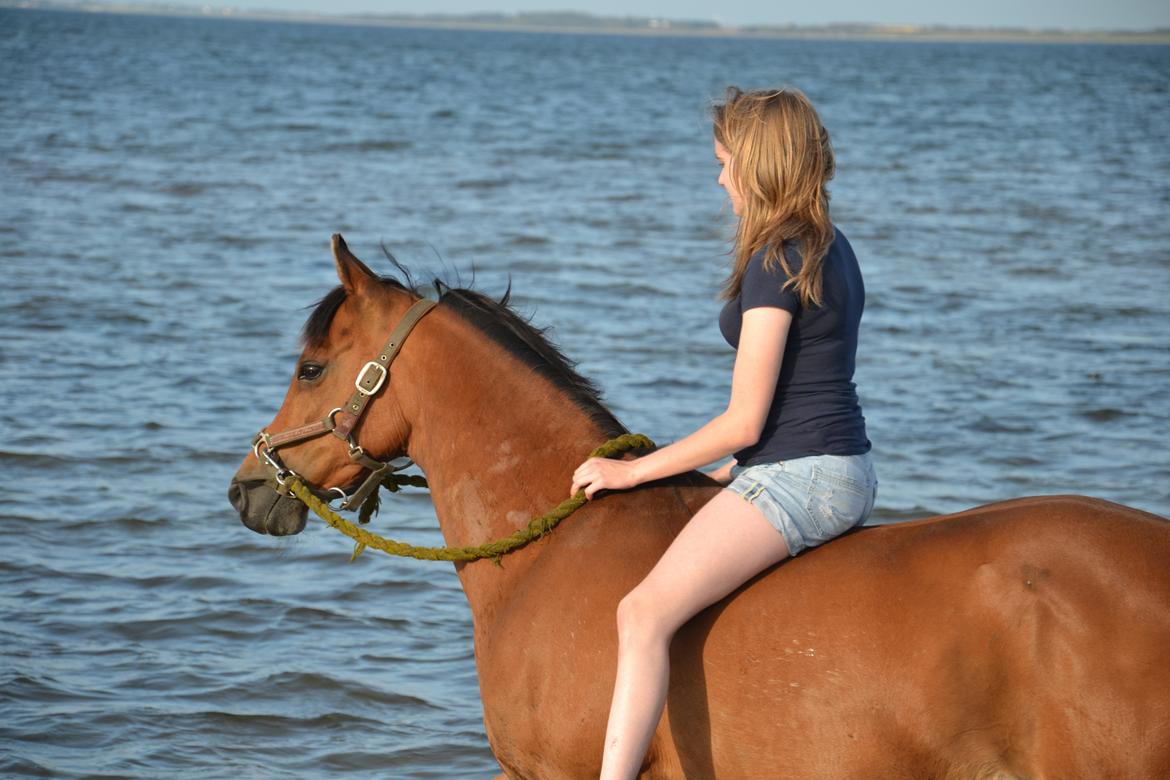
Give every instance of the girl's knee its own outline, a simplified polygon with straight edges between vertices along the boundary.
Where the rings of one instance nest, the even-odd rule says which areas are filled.
[[[622,598],[618,605],[616,612],[617,630],[620,639],[629,635],[639,623],[639,614],[642,609],[639,598],[636,591],[632,591]]]
[[[617,608],[617,625],[619,644],[625,646],[632,644],[640,644],[658,642],[668,639],[673,634],[675,627],[668,624],[664,619],[661,601],[637,588],[623,598]]]

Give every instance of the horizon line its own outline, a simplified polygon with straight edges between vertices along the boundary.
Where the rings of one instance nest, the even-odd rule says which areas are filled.
[[[1130,29],[987,26],[936,24],[837,22],[817,24],[775,23],[769,24],[728,25],[715,20],[675,19],[650,16],[611,16],[571,10],[506,12],[438,13],[323,12],[274,9],[251,10],[232,7],[215,8],[190,4],[127,0],[106,3],[89,0],[0,0],[0,8],[235,20],[318,22],[343,25],[493,31],[608,34],[675,37],[774,38],[943,42],[1128,43],[1170,44],[1170,27]]]

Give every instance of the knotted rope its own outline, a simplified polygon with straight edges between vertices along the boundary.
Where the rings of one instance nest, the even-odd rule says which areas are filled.
[[[386,538],[353,524],[335,512],[297,477],[293,477],[286,485],[292,493],[328,524],[355,541],[351,562],[368,547],[396,556],[426,560],[471,561],[490,557],[498,563],[501,556],[513,551],[550,532],[563,520],[587,502],[582,490],[547,513],[531,520],[527,525],[508,536],[481,545],[464,547],[429,547],[412,545]],[[631,450],[654,449],[654,443],[642,434],[625,434],[607,442],[592,452],[590,457],[612,457]],[[395,493],[403,485],[428,487],[425,477],[418,476],[403,476],[391,474],[381,484],[388,490]],[[376,491],[364,503],[359,513],[359,522],[365,524],[377,509],[380,501]]]

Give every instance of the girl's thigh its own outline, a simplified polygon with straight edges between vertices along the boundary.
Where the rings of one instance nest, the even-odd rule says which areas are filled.
[[[723,490],[703,507],[685,526],[635,592],[655,605],[655,610],[665,625],[676,629],[704,608],[727,595],[762,570],[788,557],[789,551],[784,538],[758,510],[737,494]]]

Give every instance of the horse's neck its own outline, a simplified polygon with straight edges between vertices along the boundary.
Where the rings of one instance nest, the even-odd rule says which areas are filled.
[[[450,546],[471,546],[505,537],[569,497],[573,469],[607,437],[593,420],[562,392],[454,313],[444,312],[410,346],[417,357],[401,370],[412,377],[400,403],[410,423],[410,455],[426,473],[444,538]],[[498,607],[521,581],[539,550],[538,542],[505,557],[501,567],[486,559],[457,567],[478,627],[490,622]]]

